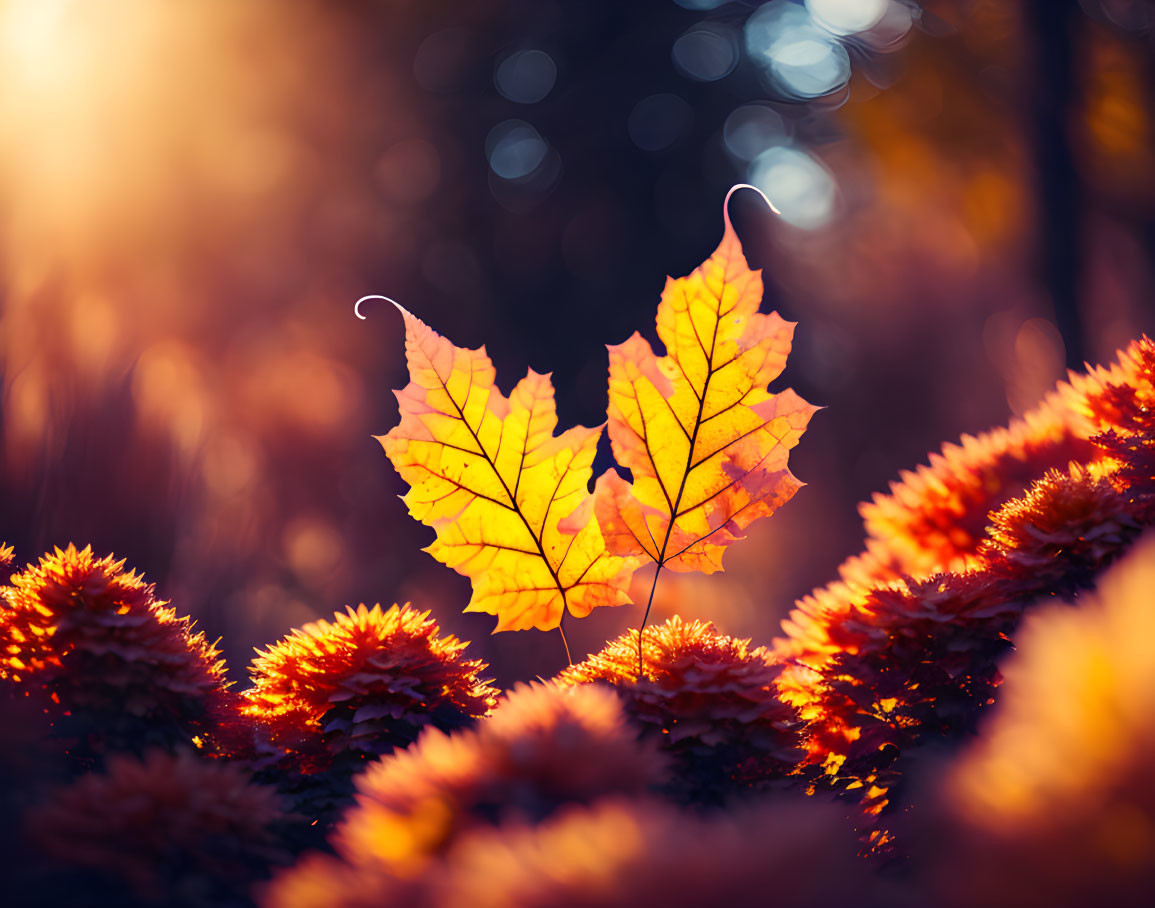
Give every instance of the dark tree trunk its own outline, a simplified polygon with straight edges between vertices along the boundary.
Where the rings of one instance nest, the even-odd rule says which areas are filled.
[[[1086,353],[1080,306],[1083,244],[1082,239],[1083,213],[1082,185],[1078,175],[1071,138],[1072,119],[1077,111],[1079,86],[1077,71],[1076,36],[1081,23],[1086,23],[1077,0],[1026,0],[1025,16],[1028,34],[1033,35],[1033,89],[1031,108],[1034,119],[1033,131],[1039,278],[1053,304],[1056,324],[1065,345],[1068,367],[1082,368]]]

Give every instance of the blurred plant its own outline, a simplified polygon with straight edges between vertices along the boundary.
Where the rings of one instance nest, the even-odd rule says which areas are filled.
[[[71,777],[59,742],[53,738],[47,706],[53,706],[41,692],[17,689],[16,685],[0,682],[0,787],[0,873],[4,880],[4,897],[7,904],[36,906],[46,904],[40,882],[29,870],[39,857],[22,829],[21,820],[27,811],[36,809],[46,790],[52,786],[66,781]]]
[[[707,818],[686,814],[667,804],[612,798],[588,807],[569,808],[537,826],[514,820],[494,830],[479,830],[462,837],[443,858],[414,876],[402,876],[377,867],[350,867],[328,857],[311,857],[273,881],[262,902],[268,908],[350,908],[369,905],[444,908],[468,904],[483,908],[629,908],[646,903],[680,906],[733,904],[831,906],[861,902],[871,883],[864,868],[853,861],[853,842],[837,813],[816,802],[776,803]]]
[[[275,826],[284,819],[273,790],[250,784],[246,773],[235,765],[199,759],[190,752],[170,753],[151,751],[141,760],[120,755],[110,758],[105,772],[86,774],[72,784],[54,792],[28,815],[28,834],[56,864],[53,883],[65,905],[83,888],[87,905],[120,905],[142,903],[184,906],[246,905],[249,884],[267,874],[269,866],[287,860],[277,843]],[[59,873],[59,867],[88,871],[107,886]]]
[[[665,763],[651,743],[639,740],[613,692],[592,687],[564,688],[550,683],[516,687],[478,727],[449,735],[429,728],[412,747],[384,758],[358,778],[358,802],[341,821],[332,839],[342,860],[352,866],[387,867],[401,873],[413,873],[465,831],[515,816],[537,822],[565,804],[588,803],[607,794],[642,794],[664,780]]]
[[[902,474],[901,482],[893,483],[889,494],[878,494],[861,508],[867,535],[866,552],[843,567],[844,580],[861,583],[895,579],[906,575],[925,576],[941,571],[959,571],[980,563],[990,511],[1021,495],[1048,469],[1065,470],[1069,462],[1091,463],[1119,453],[1115,460],[1130,462],[1129,471],[1149,468],[1139,457],[1141,450],[1150,450],[1155,433],[1155,419],[1150,408],[1155,406],[1155,342],[1144,336],[1119,352],[1117,362],[1109,367],[1091,367],[1086,374],[1073,374],[1035,408],[1007,426],[975,437],[964,436],[960,443],[944,445],[940,454],[930,454],[929,465]],[[1119,478],[1130,490],[1142,477],[1120,474]]]
[[[1150,645],[1155,629],[1150,593],[1155,586],[1155,537],[1146,536],[1125,559],[1104,576],[1094,592],[1081,597],[1079,611],[1054,606],[1029,617],[1016,640],[1017,653],[1005,664],[1006,679],[1000,705],[981,736],[946,773],[946,787],[938,809],[931,814],[939,846],[926,848],[935,900],[948,905],[1036,906],[1137,905],[1148,902],[1155,877],[1155,668]]]
[[[900,482],[892,483],[889,494],[878,493],[860,507],[867,536],[865,554],[842,569],[845,579],[861,582],[895,579],[906,575],[925,576],[941,571],[965,570],[973,561],[984,539],[989,511],[1022,493],[1046,468],[1065,468],[1069,462],[1091,460],[1095,452],[1085,429],[1079,434],[1077,416],[1058,407],[1055,394],[1042,406],[1009,425],[974,437],[965,435],[958,444],[945,444],[939,453],[929,455],[929,465],[902,472]]]
[[[154,598],[154,587],[110,556],[97,560],[89,547],[79,551],[72,545],[44,556],[38,564],[12,576],[0,603],[0,680],[22,692],[42,695],[48,703],[56,734],[68,741],[71,759],[84,766],[105,752],[116,750],[140,752],[150,745],[176,746],[212,736],[218,718],[227,711],[223,660],[202,633],[194,633],[192,622]]]
[[[677,617],[652,628],[643,641],[644,675],[640,681],[637,672],[638,631],[630,631],[584,661],[565,669],[557,678],[563,684],[607,683],[614,686],[629,716],[672,757],[674,773],[667,790],[673,799],[695,803],[719,803],[738,792],[763,786],[790,773],[803,756],[797,713],[779,698],[775,682],[783,669],[766,649],[722,634],[709,622],[686,622]]]

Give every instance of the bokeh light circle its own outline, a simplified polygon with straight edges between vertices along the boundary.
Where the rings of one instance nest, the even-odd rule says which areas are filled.
[[[748,173],[748,180],[764,193],[786,222],[801,229],[812,230],[825,226],[833,215],[836,196],[836,189],[833,177],[813,156],[801,150],[784,145],[766,150],[751,163]]]
[[[690,127],[693,117],[692,110],[687,102],[675,94],[659,93],[647,97],[638,102],[629,116],[627,126],[630,137],[636,146],[646,151],[660,151],[673,145]]]
[[[833,92],[845,85],[850,77],[850,62],[848,52],[835,37],[815,24],[805,8],[777,0],[763,6],[750,17],[745,28],[746,45],[751,59],[759,65],[783,94],[796,98],[816,98]]]
[[[545,52],[538,50],[523,50],[515,52],[504,58],[495,71],[494,82],[497,89],[502,96],[515,103],[532,104],[543,100],[553,88],[557,78],[557,68],[552,58]]]
[[[890,0],[806,0],[806,6],[815,22],[832,33],[838,35],[851,35],[869,30],[881,21],[888,11]]]
[[[739,51],[735,36],[730,30],[719,27],[700,27],[691,29],[678,38],[672,49],[672,58],[675,66],[681,74],[695,80],[705,82],[715,81],[724,77],[734,70],[738,63]]]
[[[773,145],[780,144],[788,129],[786,123],[778,113],[766,105],[758,104],[742,105],[730,113],[725,122],[723,129],[723,138],[727,151],[739,160],[749,162]]]
[[[495,174],[505,180],[516,180],[526,178],[535,172],[545,158],[549,146],[535,128],[522,120],[511,119],[501,122],[491,130],[486,139],[486,151],[490,166]]]

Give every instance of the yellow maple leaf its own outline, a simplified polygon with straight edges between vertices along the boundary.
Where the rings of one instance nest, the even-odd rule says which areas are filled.
[[[436,531],[436,541],[425,550],[472,581],[473,595],[466,610],[497,615],[497,631],[558,627],[566,610],[581,618],[595,607],[629,603],[626,589],[637,560],[608,553],[594,514],[588,486],[600,428],[574,427],[554,437],[557,420],[551,377],[530,370],[506,399],[495,385],[495,370],[484,348],[472,350],[457,347],[402,308],[406,329],[406,350],[411,383],[398,393],[401,423],[378,440],[411,491],[403,497],[412,516]],[[568,517],[569,532],[559,531],[559,522]]]
[[[687,278],[668,279],[657,311],[657,332],[668,353],[660,358],[639,333],[609,350],[609,433],[616,461],[633,473],[632,485],[612,469],[598,478],[595,509],[609,548],[617,554],[642,556],[674,571],[721,571],[723,552],[754,520],[771,514],[803,485],[788,471],[787,458],[817,409],[788,389],[773,395],[766,388],[783,370],[791,347],[794,324],[758,311],[763,292],[760,272],[750,271],[727,215],[724,237],[716,252]]]

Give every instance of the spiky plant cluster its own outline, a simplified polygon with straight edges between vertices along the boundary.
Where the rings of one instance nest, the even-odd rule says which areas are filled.
[[[827,783],[850,793],[872,815],[886,807],[900,772],[896,759],[915,744],[936,736],[956,736],[972,728],[979,708],[991,701],[999,681],[998,662],[1010,647],[1007,635],[1018,621],[1023,605],[1000,594],[991,578],[982,572],[944,575],[874,589],[852,599],[826,639],[840,647],[811,666],[797,656],[781,654],[793,664],[783,675],[781,693],[807,719],[808,763],[823,768]]]
[[[929,464],[901,473],[900,482],[892,483],[889,494],[876,494],[871,501],[860,506],[866,532],[865,566],[860,559],[842,568],[846,579],[874,581],[896,579],[906,575],[924,576],[946,570],[963,570],[971,563],[985,537],[988,512],[1022,493],[1045,469],[1064,468],[1070,461],[1085,462],[1096,456],[1088,425],[1076,414],[1059,405],[1059,395],[1052,395],[1039,409],[1008,425],[977,436],[965,436],[956,444],[945,444],[939,453],[929,455]]]
[[[274,826],[284,818],[273,790],[251,784],[246,773],[235,764],[204,760],[191,754],[151,751],[141,760],[121,755],[110,758],[104,772],[86,774],[73,783],[52,793],[28,818],[28,834],[59,867],[88,871],[100,884],[65,878],[59,886],[88,885],[88,905],[131,905],[133,898],[152,904],[199,906],[243,904],[250,884],[287,859],[278,846]]]
[[[628,908],[649,904],[677,906],[722,905],[810,906],[820,908],[857,903],[868,883],[866,868],[853,862],[853,842],[839,816],[812,802],[776,804],[730,814],[690,815],[662,802],[610,798],[591,806],[565,809],[539,825],[513,820],[494,830],[478,830],[463,836],[441,857],[415,874],[402,875],[381,866],[349,866],[328,857],[311,857],[273,882],[264,900],[265,908],[349,908],[372,905],[378,908],[454,908],[461,905],[489,908]]]
[[[1132,345],[1115,366],[1071,378],[1036,414],[1043,427],[1056,425],[1044,415],[1065,412],[1064,426],[1076,427],[1089,447],[1086,461],[1052,469],[1049,457],[1019,462],[1015,476],[1036,473],[1020,492],[987,514],[985,537],[979,543],[970,535],[959,551],[966,559],[940,562],[925,553],[942,550],[934,540],[922,549],[924,574],[912,569],[904,576],[867,582],[870,565],[879,563],[873,550],[857,562],[857,581],[832,584],[802,600],[784,624],[786,636],[775,643],[775,655],[787,666],[777,681],[779,692],[806,720],[807,764],[823,767],[827,783],[844,790],[875,814],[886,806],[902,768],[900,758],[926,739],[954,738],[973,727],[981,710],[992,702],[1001,679],[998,667],[1024,610],[1037,601],[1075,595],[1093,585],[1101,571],[1129,547],[1155,514],[1144,486],[1145,462],[1113,439],[1146,437],[1155,371],[1155,345],[1145,339]],[[936,463],[927,474],[929,515],[956,489],[976,488],[993,469],[990,488],[1006,490],[1005,448],[991,449],[984,460],[977,448],[965,476]],[[904,513],[913,519],[922,506],[912,491]],[[945,572],[935,564],[966,564],[965,568]],[[1029,447],[1015,456],[1028,458]]]
[[[245,714],[266,724],[277,748],[294,756],[305,773],[329,768],[335,760],[351,759],[356,762],[409,745],[427,725],[447,731],[459,728],[486,714],[495,703],[497,690],[479,676],[487,666],[480,661],[462,658],[467,645],[452,635],[440,635],[437,623],[425,612],[395,605],[388,609],[362,606],[335,614],[332,622],[321,620],[295,630],[256,656],[250,670],[252,687],[243,693]]]
[[[584,661],[565,669],[557,679],[567,685],[602,683],[614,686],[630,716],[672,756],[675,770],[670,789],[677,798],[698,803],[717,803],[738,791],[760,786],[789,774],[802,756],[797,713],[778,697],[775,685],[782,668],[765,648],[722,634],[711,622],[685,621],[676,616],[647,630],[643,639],[644,675],[638,678],[638,631],[630,631]]]
[[[971,568],[985,540],[988,513],[1022,494],[1049,469],[1065,472],[1069,463],[1090,464],[1116,455],[1139,474],[1119,477],[1128,484],[1155,476],[1155,342],[1143,336],[1121,352],[1114,364],[1071,375],[1036,408],[1008,426],[943,446],[940,454],[930,454],[929,464],[901,474],[902,479],[861,507],[867,535],[865,554],[844,565],[843,578],[855,582],[881,581]]]
[[[1130,346],[1111,370],[1101,370],[1095,374],[1095,381],[1085,380],[1084,405],[1102,431],[1093,439],[1109,462],[1116,465],[1112,480],[1126,492],[1141,522],[1145,524],[1155,522],[1155,342],[1145,337]]]
[[[7,583],[11,575],[14,556],[14,548],[4,543],[0,543],[0,583]]]
[[[480,677],[487,665],[463,656],[468,644],[443,634],[428,613],[401,606],[367,608],[364,604],[295,630],[257,656],[250,668],[252,687],[242,694],[241,716],[256,724],[255,746],[251,753],[240,752],[255,769],[260,781],[274,783],[298,813],[317,821],[308,831],[321,838],[353,796],[353,776],[371,758],[411,744],[425,727],[448,731],[464,727],[488,713],[496,701],[497,690]]]
[[[210,733],[220,698],[225,697],[223,660],[202,633],[194,633],[192,622],[155,598],[154,588],[112,556],[97,559],[90,548],[69,547],[44,556],[38,564],[12,576],[0,603],[0,679],[24,692],[42,694],[50,703],[57,734],[73,741],[72,753],[80,763],[108,750],[141,750],[147,746],[187,744],[195,737]]]
[[[1018,578],[1029,596],[1034,589],[1062,595],[1086,587],[1086,579],[1124,550],[1139,534],[1142,522],[1134,503],[1114,474],[1115,469],[1087,468],[1074,464],[1065,472],[1049,471],[1026,491],[991,514],[987,540],[981,549],[986,564],[1003,572],[1011,583]]]
[[[414,746],[381,759],[358,778],[358,803],[345,817],[332,837],[344,862],[356,866],[388,865],[403,872],[420,866],[468,829],[488,826],[510,816],[539,821],[566,804],[587,803],[609,794],[641,795],[664,780],[665,763],[651,743],[639,740],[613,692],[593,687],[565,688],[552,684],[521,685],[503,698],[494,714],[474,728],[447,735],[433,728],[426,731]]]

